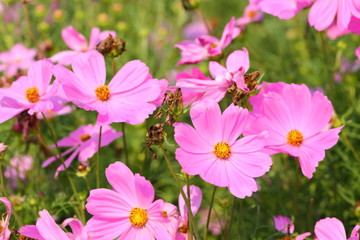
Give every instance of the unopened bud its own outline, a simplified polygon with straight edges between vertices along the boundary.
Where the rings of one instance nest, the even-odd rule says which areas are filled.
[[[80,163],[77,168],[76,176],[77,175],[79,177],[84,177],[89,173],[90,169],[90,167],[86,165]]]
[[[197,9],[200,4],[201,0],[182,0],[182,4],[185,10],[188,10],[186,11]]]
[[[126,45],[125,41],[121,39],[115,38],[110,34],[106,39],[97,44],[97,45],[96,49],[102,54],[109,57],[114,58],[120,56],[125,50],[125,45]]]

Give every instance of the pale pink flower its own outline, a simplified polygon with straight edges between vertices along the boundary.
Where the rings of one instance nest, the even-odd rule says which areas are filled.
[[[358,58],[360,61],[360,47],[359,47],[355,50],[355,54]]]
[[[92,239],[111,240],[118,238],[121,239],[142,239],[155,240],[172,239],[170,233],[165,227],[163,223],[170,220],[163,217],[162,211],[164,207],[164,201],[159,199],[154,202],[154,189],[150,182],[138,174],[134,175],[126,165],[120,162],[117,162],[108,166],[105,172],[107,179],[114,190],[104,189],[96,189],[90,191],[90,195],[87,200],[86,208],[89,213],[94,215],[87,223],[89,235]]]
[[[291,220],[288,217],[284,216],[273,216],[274,223],[275,229],[285,234],[293,235],[295,227]],[[311,235],[311,233],[309,232],[308,232],[295,236],[295,240],[303,240],[307,237]]]
[[[210,57],[214,57],[220,55],[223,49],[230,44],[232,40],[240,34],[240,30],[235,27],[235,19],[236,18],[232,17],[231,21],[226,25],[220,40],[215,37],[208,35],[203,35],[199,37],[194,40],[187,40],[179,43],[174,46],[181,50],[182,59],[178,63],[178,65],[183,64],[192,64],[200,62],[205,59]]]
[[[106,69],[104,57],[96,51],[89,51],[85,53],[79,53],[74,59],[72,64],[73,72],[60,65],[54,66],[54,74],[58,80],[62,83],[64,90],[69,100],[79,107],[89,110],[98,112],[97,124],[109,124],[115,122],[125,122],[131,124],[141,124],[156,109],[156,105],[151,102],[156,100],[160,96],[161,89],[159,81],[155,79],[151,79],[148,68],[145,64],[138,60],[134,60],[127,63],[122,67],[112,79],[109,84],[105,84],[106,78]]]
[[[21,235],[34,239],[41,240],[90,240],[87,233],[87,226],[84,227],[80,221],[76,219],[72,218],[66,219],[61,225],[63,228],[69,225],[73,233],[66,233],[57,225],[52,217],[46,209],[39,212],[40,218],[37,220],[36,225],[26,225],[22,227],[19,231]]]
[[[236,83],[238,88],[240,88],[245,91],[249,91],[247,87],[244,80],[244,75],[248,70],[250,66],[248,52],[246,48],[242,48],[244,49],[235,51],[228,56],[226,63],[226,68],[220,65],[219,63],[212,61],[209,62],[209,69],[212,76],[215,80],[212,80],[204,77],[198,78],[193,72],[192,76],[186,76],[184,75],[179,78],[177,76],[177,81],[176,86],[181,88],[185,94],[185,99],[189,100],[193,99],[194,101],[205,100],[209,99],[214,100],[218,102],[224,97],[226,93],[228,88],[234,83]]]
[[[70,65],[74,57],[79,53],[84,52],[95,49],[97,44],[101,41],[105,39],[110,35],[116,38],[116,33],[113,31],[105,31],[101,32],[99,28],[92,28],[89,43],[87,40],[82,34],[78,32],[71,26],[68,26],[62,30],[61,34],[63,39],[66,44],[71,50],[62,51],[58,53],[51,57],[51,60],[60,64],[65,65]]]
[[[336,25],[338,24],[333,23],[327,30],[327,36],[331,39],[335,39],[339,37],[347,34],[350,33],[350,30],[346,29],[341,29]]]
[[[213,235],[217,236],[221,234],[222,232],[222,230],[225,225],[225,220],[223,216],[219,216],[217,212],[216,213],[214,209],[212,209],[210,217],[209,228],[208,228],[210,233]],[[209,209],[209,207],[205,207],[200,209],[198,215],[200,216],[199,223],[204,226],[206,225]]]
[[[360,4],[358,0],[316,0],[310,10],[309,15],[309,24],[315,28],[316,30],[321,31],[329,27],[336,20],[337,27],[341,30],[343,29],[347,29],[352,17],[360,18]]]
[[[5,151],[5,150],[8,146],[3,143],[0,143],[0,153],[4,151]]]
[[[223,187],[228,187],[231,193],[240,199],[249,196],[258,189],[256,182],[254,178],[262,176],[269,170],[272,163],[271,158],[266,154],[261,151],[265,145],[266,132],[260,134],[244,137],[238,140],[244,129],[248,123],[249,117],[248,110],[237,106],[231,105],[221,114],[220,106],[215,102],[210,100],[206,102],[199,102],[191,108],[190,113],[194,128],[187,124],[183,123],[175,123],[175,139],[180,148],[176,149],[176,158],[185,172],[190,175],[195,175],[199,174],[205,181],[216,186]]]
[[[12,208],[11,203],[8,199],[4,197],[0,197],[0,201],[5,204],[6,209],[6,213],[2,214],[2,217],[0,223],[1,228],[0,235],[0,240],[9,240],[10,238],[11,232],[9,229],[9,224],[10,218],[12,214]],[[4,220],[4,215],[6,215],[5,219]]]
[[[188,210],[184,200],[181,194],[179,194],[178,202],[179,206],[180,215],[178,223],[176,236],[175,240],[189,240],[187,232],[189,228],[188,223],[189,218],[188,214]],[[190,202],[191,210],[193,217],[197,213],[201,205],[202,199],[202,192],[200,188],[194,185],[190,185]],[[188,197],[187,186],[183,186],[183,190],[185,194],[187,198]]]
[[[164,202],[164,206],[162,210],[162,213],[163,217],[168,221],[163,223],[164,226],[167,230],[171,236],[172,240],[173,238],[174,240],[177,233],[179,221],[179,214],[177,210],[177,207],[172,204],[168,203],[169,202]]]
[[[183,30],[183,34],[186,39],[195,39],[199,37],[205,35],[209,35],[208,30],[206,26],[203,21],[199,20],[197,20],[186,25]]]
[[[252,134],[266,130],[270,133],[265,146],[269,153],[274,154],[280,152],[287,153],[299,159],[302,172],[307,178],[312,178],[319,161],[323,160],[325,156],[325,150],[330,148],[336,144],[338,140],[341,127],[324,131],[330,121],[333,113],[333,108],[331,102],[320,92],[316,90],[313,95],[305,84],[299,85],[295,84],[273,83],[269,83],[263,88],[263,92],[250,98],[253,108],[251,124],[246,128],[245,135]]]
[[[34,59],[37,53],[35,49],[30,49],[26,48],[23,44],[19,43],[17,44],[16,44],[8,51],[0,53],[0,72],[4,72],[4,75],[9,76],[16,76],[18,70],[27,70],[30,66],[31,63],[34,62]]]
[[[304,8],[311,5],[314,0],[261,0],[259,3],[260,8],[263,12],[276,16],[281,19],[289,19],[293,17],[300,11]]]
[[[8,179],[9,180],[12,187],[17,187],[17,179],[23,180],[27,179],[25,173],[32,169],[33,163],[33,159],[31,156],[23,155],[15,155],[15,157],[10,160],[10,166],[6,167],[6,168],[4,172],[4,177]]]
[[[78,156],[79,161],[86,164],[86,161],[94,155],[98,150],[99,130],[100,126],[96,125],[89,124],[80,127],[76,130],[70,133],[69,136],[59,140],[58,145],[60,147],[71,147],[60,155],[65,156],[71,154],[65,161],[66,167],[69,167],[72,161]],[[108,125],[104,125],[102,129],[101,140],[101,147],[109,145],[112,142],[124,134],[120,132],[117,132],[112,128]],[[59,155],[56,155],[46,160],[42,163],[42,167],[46,167],[57,159]],[[58,173],[64,170],[64,166],[60,165],[56,170],[55,177],[57,177]],[[55,149],[55,144],[50,147]]]
[[[261,10],[258,2],[260,1],[256,0],[250,0],[244,11],[243,16],[236,20],[236,26],[240,28],[242,30],[249,24],[253,22],[261,22],[263,19],[264,14]]]
[[[316,224],[315,227],[315,232],[316,238],[314,239],[321,240],[359,240],[359,233],[360,225],[356,225],[352,231],[350,238],[347,239],[346,234],[346,232],[343,224],[339,219],[335,218],[331,218],[327,217],[327,218],[319,220]]]
[[[0,93],[0,100],[1,104],[0,111],[0,123],[1,123],[13,117],[26,109],[31,116],[36,112],[45,112],[54,109],[54,104],[51,99],[57,91],[58,85],[58,81],[54,81],[54,83],[50,85],[52,74],[51,72],[53,67],[52,63],[48,60],[41,60],[31,64],[28,72],[28,76],[22,76],[15,81],[10,88],[3,89]]]

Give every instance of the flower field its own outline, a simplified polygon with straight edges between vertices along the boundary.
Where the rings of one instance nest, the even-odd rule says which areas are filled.
[[[358,0],[158,0],[154,1],[140,0],[1,0],[0,5],[0,199],[0,240],[112,240],[116,239],[199,240],[291,240],[359,240],[360,216],[360,82],[360,5]]]

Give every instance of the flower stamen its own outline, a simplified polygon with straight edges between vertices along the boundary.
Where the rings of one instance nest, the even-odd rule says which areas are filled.
[[[291,145],[296,146],[300,146],[303,140],[303,136],[302,133],[295,129],[293,130],[292,130],[288,133],[287,138],[287,142]]]
[[[40,99],[39,91],[37,87],[34,86],[34,87],[26,89],[25,96],[25,97],[29,102],[34,103],[38,102]]]
[[[106,85],[102,85],[104,86],[101,86],[95,89],[95,93],[98,100],[103,101],[107,101],[110,97],[110,91],[108,86]]]
[[[143,227],[146,223],[148,220],[148,216],[146,210],[144,209],[138,208],[136,207],[132,209],[130,213],[129,219],[132,225],[136,227]]]
[[[79,138],[82,142],[86,142],[87,141],[91,138],[90,134],[86,134],[79,136]]]
[[[218,142],[214,147],[214,152],[216,156],[222,159],[226,159],[230,156],[231,152],[231,149],[229,144],[225,142]]]

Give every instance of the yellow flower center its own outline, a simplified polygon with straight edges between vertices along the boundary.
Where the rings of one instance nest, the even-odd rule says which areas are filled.
[[[218,142],[214,147],[214,152],[216,156],[222,159],[226,159],[230,156],[231,152],[231,149],[229,144],[225,142]]]
[[[79,136],[79,139],[83,142],[85,142],[91,138],[92,137],[88,134],[84,134],[84,135]]]
[[[187,233],[187,229],[188,231],[187,226],[185,223],[181,223],[180,227],[178,228],[179,232],[183,233]]]
[[[298,130],[294,129],[295,130],[292,130],[288,133],[287,138],[287,142],[291,145],[296,146],[300,146],[303,140],[303,135]]]
[[[25,97],[29,102],[34,103],[38,102],[40,99],[39,91],[37,87],[31,87],[33,88],[28,88],[25,93]]]
[[[249,11],[248,13],[248,17],[251,18],[252,18],[258,13],[255,11]]]
[[[139,208],[136,207],[132,209],[129,217],[131,224],[136,227],[143,227],[146,223],[148,220],[148,218],[146,210]]]
[[[104,86],[101,86],[95,89],[95,93],[98,100],[103,101],[107,101],[110,97],[110,91],[108,86],[106,85],[102,85]]]
[[[165,218],[168,218],[168,215],[166,211],[160,211],[162,212],[162,216]]]

